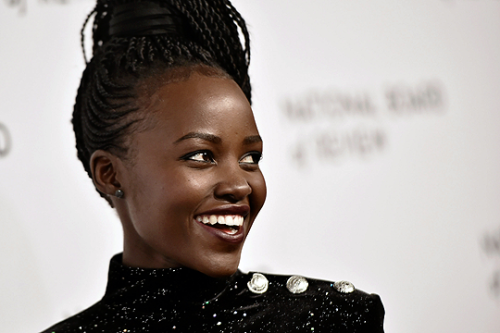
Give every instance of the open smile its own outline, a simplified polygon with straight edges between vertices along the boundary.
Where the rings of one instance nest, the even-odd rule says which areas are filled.
[[[225,241],[233,243],[238,243],[244,241],[245,235],[245,220],[249,213],[251,208],[247,205],[232,205],[230,206],[224,206],[206,211],[194,216],[195,221],[211,234]]]
[[[197,221],[202,223],[205,225],[216,228],[220,230],[229,235],[234,235],[238,233],[242,228],[244,220],[244,217],[239,215],[223,215],[206,214],[202,215],[198,215],[196,218]]]

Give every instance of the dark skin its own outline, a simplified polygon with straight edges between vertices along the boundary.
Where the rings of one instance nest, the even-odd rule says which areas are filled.
[[[174,83],[160,84],[155,92],[142,95],[148,125],[145,130],[132,133],[128,138],[129,152],[127,158],[121,158],[107,151],[99,150],[94,152],[90,162],[94,183],[99,190],[109,196],[121,220],[124,232],[123,264],[134,267],[157,268],[190,267],[212,277],[225,277],[237,271],[244,242],[252,225],[266,198],[266,185],[258,164],[262,151],[262,144],[248,100],[237,84],[229,78],[204,76],[194,72],[188,78]],[[123,198],[118,198],[113,195],[120,188],[125,194]]]

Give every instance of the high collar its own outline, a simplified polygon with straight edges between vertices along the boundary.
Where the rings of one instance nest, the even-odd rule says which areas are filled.
[[[162,294],[168,297],[175,298],[179,297],[186,301],[193,301],[198,302],[210,301],[216,298],[226,290],[237,276],[241,274],[239,270],[230,277],[221,279],[213,278],[191,269],[182,267],[178,268],[154,269],[129,267],[122,264],[122,254],[117,254],[111,259],[108,277],[108,283],[104,298],[111,297],[118,294],[122,295],[131,293],[143,294],[144,292],[157,290]]]

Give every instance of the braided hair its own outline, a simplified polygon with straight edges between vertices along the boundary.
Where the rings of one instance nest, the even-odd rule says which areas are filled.
[[[90,159],[93,152],[99,149],[110,151],[119,156],[125,157],[127,152],[125,141],[126,135],[137,129],[142,119],[138,99],[138,87],[147,79],[170,73],[175,76],[175,69],[201,67],[212,68],[234,80],[240,86],[250,103],[251,99],[251,88],[248,73],[248,67],[250,59],[249,36],[244,20],[228,0],[144,0],[169,9],[181,23],[181,33],[170,34],[120,35],[109,34],[113,18],[113,11],[117,6],[131,4],[140,6],[146,3],[139,0],[97,0],[96,6],[86,19],[81,32],[81,41],[85,58],[84,37],[84,29],[91,17],[95,15],[92,30],[93,38],[92,59],[87,64],[82,76],[75,103],[72,121],[76,139],[77,154],[87,173],[91,178]],[[240,31],[242,35],[243,46],[240,40]],[[107,197],[100,193],[105,198],[109,201]]]

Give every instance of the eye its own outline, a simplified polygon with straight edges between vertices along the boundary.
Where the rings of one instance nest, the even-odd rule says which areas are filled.
[[[205,163],[215,163],[215,160],[211,151],[197,151],[185,155],[181,158],[182,160],[191,161],[195,161]]]
[[[262,158],[262,153],[258,152],[250,152],[241,158],[239,162],[241,164],[258,164],[259,162]]]

